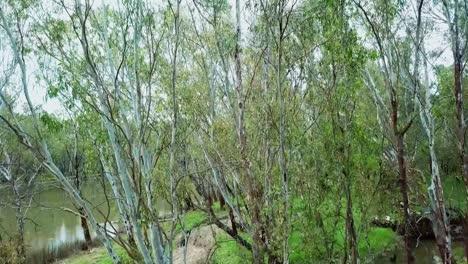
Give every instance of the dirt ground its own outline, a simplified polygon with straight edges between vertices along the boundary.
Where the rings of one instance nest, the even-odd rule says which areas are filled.
[[[174,264],[181,264],[185,263],[190,264],[197,264],[206,263],[216,242],[215,240],[216,234],[218,234],[221,230],[213,224],[209,226],[203,226],[199,228],[195,229],[189,234],[187,234],[188,239],[187,243],[188,247],[184,247],[185,241],[186,240],[184,235],[178,236],[177,240],[177,248],[174,252]],[[184,263],[184,255],[186,261]]]

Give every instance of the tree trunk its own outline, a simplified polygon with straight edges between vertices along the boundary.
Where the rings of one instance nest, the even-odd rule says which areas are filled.
[[[17,242],[16,240],[17,245],[15,246],[17,246],[16,250],[19,257],[19,263],[25,263],[26,259],[26,254],[24,240],[24,214],[22,206],[21,197],[21,195],[15,179],[12,180],[14,194],[15,198],[14,204],[16,212],[17,228]]]
[[[74,138],[73,161],[73,170],[75,178],[75,186],[78,191],[80,195],[82,195],[81,188],[81,182],[79,170],[80,166],[80,161],[78,155],[78,136],[77,125],[74,120],[73,122],[74,128]],[[80,217],[81,226],[83,231],[83,235],[85,240],[85,244],[84,244],[82,249],[84,250],[88,250],[90,245],[91,245],[91,237],[87,221],[83,207],[81,207],[77,206],[78,211],[81,216]]]
[[[468,203],[468,157],[465,150],[466,141],[465,140],[465,133],[466,127],[464,117],[464,106],[463,81],[463,74],[462,59],[460,54],[458,44],[455,48],[454,57],[454,94],[456,102],[456,114],[457,122],[456,131],[458,142],[457,146],[459,154],[459,158],[461,162],[461,167],[463,175],[464,185],[465,183],[466,198]],[[464,229],[463,234],[465,253],[466,258],[468,259],[468,212],[465,212],[464,217]]]
[[[220,194],[222,193],[218,191],[218,199],[220,203],[220,209],[224,209],[225,203],[226,203],[224,198],[222,194]]]
[[[284,29],[283,20],[283,10],[285,7],[285,1],[280,1],[280,13],[278,19],[279,34],[278,38],[277,51],[278,55],[277,60],[277,66],[276,77],[277,81],[278,97],[280,101],[280,126],[279,130],[280,142],[280,161],[279,159],[280,172],[282,176],[283,202],[284,209],[283,216],[283,264],[289,264],[289,251],[288,247],[289,231],[289,199],[289,181],[285,145],[285,130],[286,126],[285,113],[285,103],[282,84],[282,45]]]
[[[396,132],[397,148],[397,154],[398,164],[400,179],[399,178],[400,185],[400,189],[402,197],[404,216],[404,234],[405,248],[407,256],[407,263],[410,264],[414,263],[415,259],[413,253],[413,247],[414,247],[412,239],[410,235],[410,211],[409,206],[408,185],[407,172],[405,155],[404,150],[404,136],[402,133]]]
[[[451,252],[451,245],[450,230],[445,208],[445,204],[443,200],[443,196],[442,185],[439,174],[438,169],[437,160],[435,156],[435,151],[433,146],[433,142],[430,143],[431,161],[432,164],[431,169],[432,173],[431,180],[431,185],[428,190],[431,201],[433,216],[432,223],[433,221],[433,229],[437,244],[440,254],[443,263],[455,263]]]
[[[247,198],[251,215],[252,228],[251,232],[253,240],[252,248],[253,260],[254,264],[260,264],[264,263],[264,250],[262,236],[261,234],[262,226],[260,218],[260,192],[254,178],[253,173],[248,155],[247,135],[246,134],[244,121],[245,101],[245,97],[243,91],[241,61],[241,49],[240,45],[241,39],[240,12],[241,14],[240,5],[240,0],[236,0],[236,36],[235,59],[236,88],[238,100],[238,124],[237,129],[240,148],[241,164],[244,176],[247,181],[247,188],[248,196]]]
[[[355,228],[353,213],[352,208],[351,184],[351,180],[350,177],[349,172],[348,170],[346,177],[346,185],[345,187],[347,204],[346,217],[346,225],[347,235],[349,246],[351,257],[351,263],[353,264],[357,264],[359,258],[357,240],[357,236]]]
[[[442,184],[440,177],[439,166],[436,153],[435,145],[435,136],[434,119],[431,112],[432,107],[431,98],[431,91],[428,72],[427,59],[424,59],[425,77],[424,85],[425,90],[418,93],[421,98],[424,92],[424,108],[421,102],[423,100],[417,100],[420,111],[419,111],[421,123],[429,142],[429,149],[430,153],[429,160],[431,175],[431,183],[428,189],[432,212],[432,227],[439,251],[443,263],[455,263],[451,250],[451,245],[450,228],[446,213]],[[424,44],[420,46],[424,48]],[[422,86],[415,86],[416,88]],[[417,74],[417,69],[415,71]]]
[[[237,235],[238,234],[237,227],[237,223],[236,225],[234,214],[232,208],[229,208],[229,215],[231,223],[233,234]]]
[[[78,211],[81,216],[80,217],[81,226],[82,228],[85,241],[85,243],[82,249],[84,250],[88,250],[92,242],[89,228],[85,214],[84,210],[81,206],[79,209],[78,207]]]

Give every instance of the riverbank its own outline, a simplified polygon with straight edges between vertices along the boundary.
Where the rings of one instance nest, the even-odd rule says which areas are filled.
[[[184,263],[184,257],[190,263],[249,263],[251,258],[250,252],[240,246],[227,234],[215,225],[211,224],[203,212],[194,210],[184,213],[184,227],[176,226],[178,234],[174,242],[174,263]],[[289,241],[291,263],[318,263],[327,254],[332,254],[332,258],[339,258],[342,253],[345,239],[343,220],[335,223],[326,220],[322,220],[322,229],[317,228],[321,225],[311,221],[308,226],[299,221],[293,221],[293,226]],[[360,256],[364,263],[380,263],[384,264],[397,263],[405,263],[400,261],[405,259],[403,247],[396,226],[375,226],[364,225],[368,230],[361,229],[359,236],[359,248]],[[104,248],[100,246],[95,247],[85,251],[81,251],[80,242],[66,244],[60,249],[51,253],[45,250],[36,254],[33,261],[27,263],[69,263],[74,264],[97,263],[106,264],[112,262]],[[414,254],[425,261],[420,263],[433,263],[433,258],[438,254],[437,249],[433,240],[421,240]],[[212,207],[216,214],[223,222],[227,220],[227,211],[221,208],[217,201]],[[116,246],[116,250],[124,263],[133,263],[124,250]],[[300,200],[295,200],[292,209],[298,212],[306,212],[304,205]],[[463,251],[460,245],[453,250],[461,258]],[[328,237],[321,240],[321,245],[317,239],[323,232],[327,232]],[[315,231],[316,237],[307,236],[310,232],[312,226]],[[360,225],[360,213],[356,211],[356,222]],[[249,236],[245,233],[240,233],[246,240],[251,242]]]
[[[179,243],[174,255],[174,264],[183,264],[181,263],[194,264],[210,263],[217,264],[228,264],[251,263],[251,257],[250,253],[241,247],[225,233],[213,225],[208,225],[199,227],[192,231],[187,243],[188,245],[186,254],[184,248]],[[388,241],[388,237],[383,236],[375,237],[377,240],[373,241],[373,248],[374,252],[380,252],[377,254],[367,255],[363,256],[363,263],[395,264],[393,263],[401,264],[405,263],[405,257],[402,242],[398,241],[394,244],[379,251],[379,247],[388,246],[378,242]],[[103,264],[111,264],[112,260],[107,255],[106,251],[103,247],[99,247],[86,251],[80,252],[68,258],[55,262],[55,264],[86,264],[90,263]],[[425,264],[432,263],[438,263],[437,249],[433,240],[421,240],[418,244],[415,253],[417,263]],[[292,244],[293,248],[292,250],[291,263],[321,263],[296,250],[298,244]],[[467,263],[462,261],[463,251],[461,243],[455,243],[454,252],[457,257],[459,263]],[[117,251],[124,264],[134,263],[125,253],[122,249],[117,248]],[[389,230],[380,230],[380,234],[392,235]],[[180,236],[178,242],[182,241]]]
[[[184,263],[184,259],[190,264],[204,263],[225,264],[249,263],[251,258],[251,253],[236,243],[230,236],[213,224],[210,224],[203,213],[196,211],[192,211],[187,213],[184,219],[184,229],[187,232],[180,232],[175,241],[174,263]],[[366,238],[362,240],[359,246],[363,258],[370,259],[374,259],[378,257],[387,255],[391,257],[397,249],[400,242],[398,235],[389,228],[383,228],[377,227],[371,229]],[[291,263],[311,263],[323,253],[319,250],[312,252],[304,247],[307,238],[305,238],[300,230],[295,230],[290,237],[290,243],[291,253],[290,257]],[[55,262],[58,264],[79,264],[92,263],[107,264],[112,262],[103,247],[99,247],[86,251],[78,253],[68,258]],[[130,259],[121,248],[117,248],[118,253],[124,263],[132,263]],[[341,232],[337,231],[337,250],[342,244],[342,239]],[[244,238],[249,240],[248,235],[240,233]],[[182,231],[182,227],[178,227],[178,231]]]
[[[180,264],[184,263],[193,264],[205,263],[222,264],[251,263],[251,253],[239,245],[227,234],[215,225],[210,223],[203,213],[196,211],[187,212],[184,218],[184,233],[180,226],[176,227],[179,233],[174,242],[174,264]],[[405,256],[401,237],[390,228],[372,227],[366,235],[360,239],[359,250],[364,263],[378,263],[382,264],[405,263]],[[294,230],[290,238],[290,263],[320,263],[319,256],[324,253],[319,248],[315,249],[305,248],[307,241],[300,230]],[[55,262],[57,264],[85,264],[89,263],[106,264],[111,264],[112,260],[107,255],[106,251],[102,246],[88,250],[79,252],[69,257]],[[415,251],[418,263],[436,263],[438,252],[434,240],[420,240]],[[458,263],[462,263],[463,249],[460,242],[455,242],[454,247],[454,253],[457,257]],[[117,246],[116,249],[123,263],[132,263],[131,259],[126,255],[125,251]],[[336,251],[340,250],[342,243],[341,231],[337,230],[336,239]],[[248,235],[244,233],[243,237],[249,240]]]
[[[237,259],[224,255],[226,252],[220,255],[215,253],[215,248],[220,247],[222,243],[229,243],[228,240],[220,241],[221,236],[217,237],[222,231],[214,225],[207,225],[195,229],[189,234],[185,243],[185,237],[179,235],[176,243],[177,247],[174,253],[174,264],[191,263],[207,263],[210,259],[216,263],[241,263],[239,262],[233,262]],[[99,247],[87,251],[83,251],[68,258],[54,262],[57,264],[85,264],[89,263],[108,264],[112,263],[112,261],[107,255],[105,248]],[[121,248],[117,247],[117,252],[123,263],[133,263],[132,261]],[[187,243],[187,248],[181,245]],[[230,261],[226,261],[229,257]]]

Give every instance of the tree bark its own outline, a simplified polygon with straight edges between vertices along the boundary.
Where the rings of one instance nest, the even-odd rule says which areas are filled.
[[[456,102],[455,104],[456,110],[456,133],[458,141],[457,147],[458,147],[459,158],[461,163],[461,168],[465,187],[466,195],[466,199],[468,203],[468,156],[465,149],[466,147],[466,143],[465,136],[466,126],[464,118],[464,104],[463,81],[463,74],[462,57],[460,53],[460,48],[457,40],[457,42],[454,53],[454,94]],[[468,260],[468,211],[465,211],[464,214],[463,237],[464,241],[465,255]]]
[[[17,179],[13,178],[12,179],[11,181],[13,185],[14,199],[14,205],[16,213],[17,227],[17,242],[16,240],[17,246],[17,253],[19,257],[19,263],[25,263],[26,261],[26,255],[24,239],[24,218],[25,218],[21,199],[20,186],[18,186]]]
[[[352,202],[351,189],[351,177],[350,173],[348,169],[345,174],[346,180],[346,184],[345,188],[347,204],[346,208],[346,225],[347,235],[351,257],[351,264],[357,264],[359,257],[357,240],[357,236],[355,228],[354,219],[352,208],[353,208]],[[349,167],[349,164],[345,166]]]
[[[397,147],[397,156],[398,164],[400,179],[399,178],[400,185],[400,189],[402,197],[404,215],[404,234],[405,248],[407,256],[407,263],[409,264],[414,263],[415,259],[413,253],[414,244],[410,235],[410,210],[409,205],[408,186],[407,171],[405,154],[404,149],[404,136],[400,133],[396,133]]]
[[[449,30],[451,41],[452,54],[454,62],[453,66],[454,82],[455,112],[456,110],[456,125],[455,129],[457,140],[457,144],[459,159],[461,163],[461,170],[465,187],[466,194],[465,198],[468,204],[468,156],[465,149],[466,145],[465,134],[466,130],[466,126],[464,118],[464,104],[463,75],[464,63],[466,52],[466,41],[463,39],[466,38],[465,21],[460,15],[459,11],[463,17],[466,12],[466,0],[464,5],[460,0],[450,1],[442,0],[442,7]],[[465,253],[466,258],[468,259],[468,211],[464,211],[464,215],[463,234]]]
[[[401,132],[398,126],[398,101],[396,95],[396,91],[392,90],[391,94],[392,116],[392,126],[396,143],[397,158],[398,166],[400,190],[402,197],[402,203],[404,227],[404,233],[405,249],[407,257],[407,263],[410,264],[414,263],[415,259],[413,253],[414,244],[410,235],[410,227],[411,223],[410,218],[410,211],[408,189],[408,184],[407,169],[405,153],[405,149],[404,138],[405,134],[411,123],[407,124],[407,126]]]
[[[248,155],[247,135],[244,122],[245,100],[245,96],[243,92],[242,78],[241,49],[241,45],[240,6],[240,0],[236,0],[236,35],[235,62],[236,88],[238,100],[238,139],[240,148],[241,164],[244,176],[246,178],[247,182],[248,197],[247,198],[251,215],[252,226],[251,231],[253,242],[252,246],[253,262],[256,264],[260,264],[264,263],[264,244],[261,233],[262,227],[260,216],[260,193],[252,171],[251,164]]]
[[[434,119],[431,112],[432,107],[431,98],[431,90],[429,82],[429,79],[426,56],[424,62],[425,75],[424,82],[424,90],[418,91],[420,97],[424,97],[424,100],[417,100],[420,111],[420,120],[429,142],[429,148],[430,154],[429,159],[431,175],[431,183],[428,189],[432,212],[432,227],[439,251],[443,263],[455,263],[451,249],[451,241],[449,221],[447,217],[443,193],[442,182],[440,178],[439,166],[435,148],[435,136]],[[421,87],[418,83],[416,76],[418,76],[417,69],[415,69],[415,88]],[[419,58],[419,49],[416,54]],[[424,108],[421,102],[424,101]],[[424,44],[419,45],[424,48]]]
[[[80,217],[81,226],[82,228],[85,241],[85,246],[84,244],[83,250],[88,250],[92,240],[91,239],[90,231],[88,225],[87,220],[85,216],[85,213],[82,207],[81,206],[78,210],[81,216]]]

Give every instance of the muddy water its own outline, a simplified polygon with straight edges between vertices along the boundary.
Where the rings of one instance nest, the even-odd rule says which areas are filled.
[[[36,188],[37,194],[33,196],[33,200],[26,212],[25,238],[28,251],[33,251],[48,247],[54,248],[66,243],[70,243],[84,239],[80,223],[80,219],[75,215],[59,208],[63,207],[75,210],[72,202],[68,195],[60,188],[56,185],[47,184]],[[93,181],[89,181],[84,184],[82,189],[84,197],[88,200],[90,206],[98,217],[98,221],[103,222],[105,217],[98,212],[102,212],[105,215],[109,215],[109,219],[114,219],[118,216],[116,207],[108,187],[109,202],[106,202],[106,196],[99,182]],[[0,208],[0,222],[2,235],[6,232],[10,234],[16,232],[16,221],[13,208],[3,205]],[[11,193],[6,189],[0,190],[0,200],[4,203],[11,200]]]
[[[440,263],[435,260],[438,256],[438,250],[435,241],[431,240],[420,240],[414,252],[415,257],[416,261],[416,264],[425,264]],[[406,254],[403,248],[402,248],[386,256],[382,256],[377,258],[374,263],[385,264],[406,264]],[[464,249],[463,248],[462,242],[455,242],[453,245],[454,250],[456,248]],[[391,259],[390,255],[396,256],[396,259]]]

